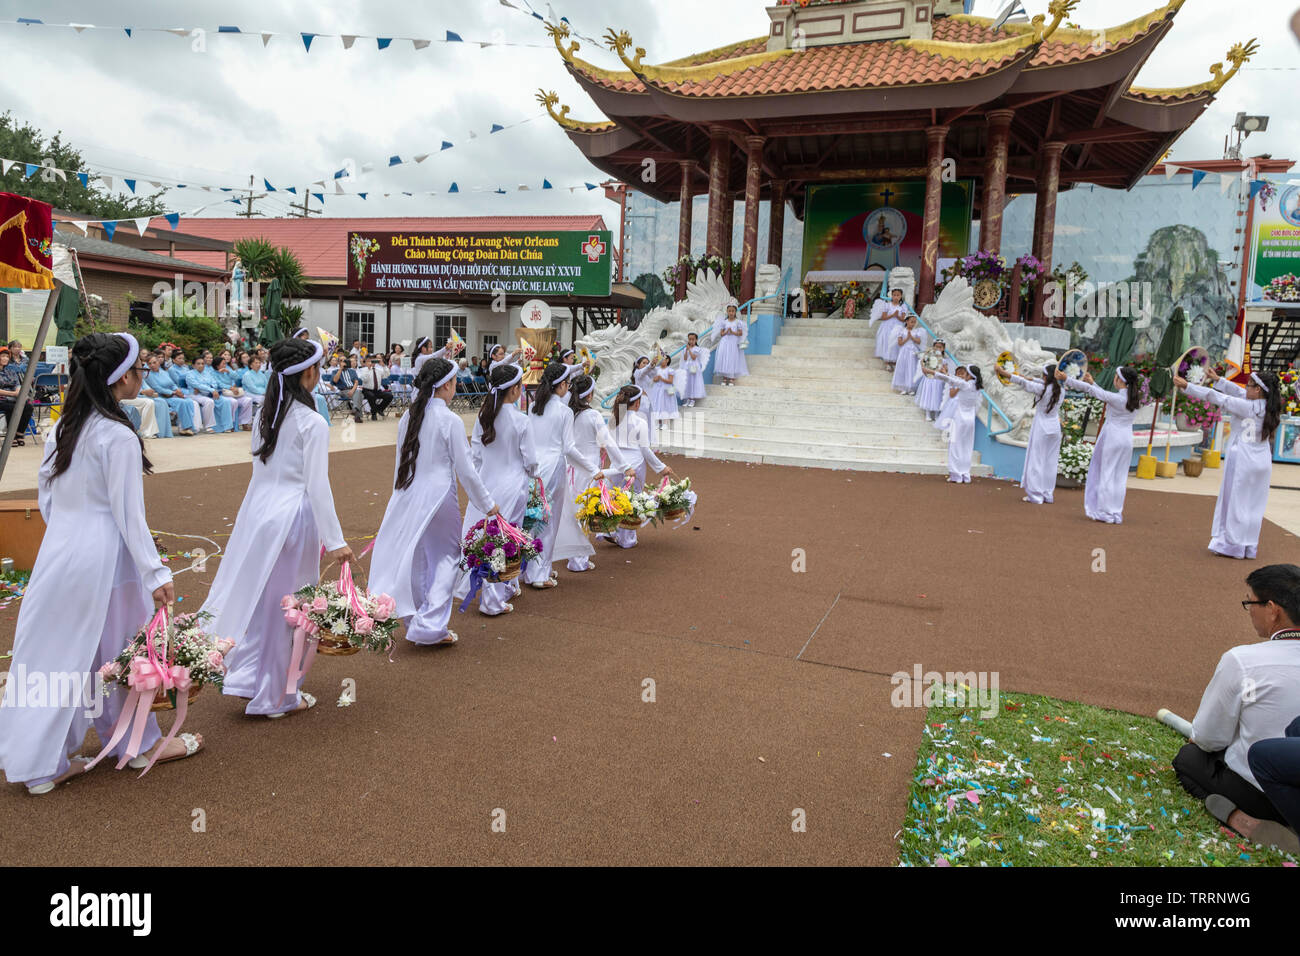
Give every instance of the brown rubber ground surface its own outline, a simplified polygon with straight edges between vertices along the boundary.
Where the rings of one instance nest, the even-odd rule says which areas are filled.
[[[131,862],[122,842],[140,818],[153,821],[150,857],[204,864],[741,863],[892,864],[924,713],[889,706],[894,671],[998,671],[1002,690],[1037,692],[1147,714],[1164,705],[1189,717],[1220,653],[1253,637],[1239,604],[1245,574],[1260,563],[1220,559],[1205,551],[1214,499],[1130,490],[1124,526],[1087,521],[1079,491],[1061,491],[1055,506],[1024,505],[1014,484],[988,480],[957,487],[937,477],[838,472],[674,459],[703,497],[694,526],[646,531],[635,551],[598,544],[598,570],[583,576],[560,570],[560,588],[525,592],[509,618],[456,615],[461,644],[444,650],[400,646],[395,663],[364,656],[319,659],[305,684],[321,701],[316,710],[274,722],[242,716],[242,702],[205,691],[185,727],[206,734],[206,749],[188,761],[156,767],[142,782],[107,765],[51,795],[32,799],[18,786],[0,787],[7,864],[103,864]],[[240,466],[159,475],[145,480],[150,520],[156,530],[225,535],[237,512],[251,469]],[[345,532],[358,551],[377,528],[387,499],[393,456],[386,450],[334,454],[330,472]],[[1259,550],[1265,561],[1300,561],[1295,537],[1266,522]],[[185,611],[200,605],[217,563],[204,574],[176,578]],[[11,647],[17,604],[0,613],[0,649]],[[334,706],[345,678],[356,681],[357,703]],[[791,832],[793,809],[807,811],[807,833]],[[190,831],[195,808],[206,812],[207,833]],[[641,702],[643,679],[655,680],[656,703]],[[506,811],[506,833],[490,831],[495,808]],[[805,550],[807,573],[791,571],[797,547]],[[1106,573],[1092,572],[1097,548],[1105,549]],[[164,537],[172,552],[194,544]]]

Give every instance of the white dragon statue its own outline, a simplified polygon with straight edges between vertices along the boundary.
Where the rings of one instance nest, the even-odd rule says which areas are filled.
[[[596,382],[596,398],[601,401],[630,380],[633,365],[639,355],[652,355],[656,347],[670,354],[686,343],[688,333],[695,332],[706,349],[716,345],[712,331],[718,316],[733,299],[722,276],[709,270],[700,270],[693,281],[688,281],[686,298],[669,308],[657,308],[646,313],[635,331],[613,324],[576,340],[576,348],[586,348],[595,358],[601,372]]]
[[[964,278],[956,277],[945,284],[936,301],[924,307],[921,317],[936,335],[943,338],[948,351],[964,363],[976,365],[981,369],[984,388],[1014,425],[1008,437],[1026,440],[1033,415],[1032,396],[1020,387],[1002,385],[994,373],[995,359],[1004,351],[1012,353],[1023,377],[1031,379],[1040,378],[1044,364],[1056,361],[1056,355],[1040,346],[1036,339],[1013,339],[999,320],[976,309],[973,304],[973,292]],[[986,421],[991,411],[981,404],[980,419]],[[992,426],[996,430],[1005,427],[999,418]]]

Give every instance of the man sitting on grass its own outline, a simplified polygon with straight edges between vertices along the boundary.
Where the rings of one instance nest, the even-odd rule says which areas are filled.
[[[1245,579],[1250,597],[1242,602],[1262,642],[1233,647],[1222,656],[1193,720],[1191,741],[1180,750],[1172,763],[1182,787],[1193,796],[1204,801],[1211,814],[1251,840],[1300,853],[1300,844],[1295,833],[1279,823],[1284,818],[1258,784],[1247,755],[1257,741],[1281,737],[1300,709],[1300,566],[1272,565],[1258,568]]]

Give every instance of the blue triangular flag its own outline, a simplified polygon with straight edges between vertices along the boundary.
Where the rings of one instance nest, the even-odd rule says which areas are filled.
[[[31,25],[43,25],[43,21],[35,18],[18,18],[16,23]]]
[[[182,183],[178,183],[175,188],[181,189],[186,188],[188,188],[186,184]]]
[[[392,38],[377,37],[378,50],[383,50],[388,48],[392,42]]]
[[[336,171],[333,175],[333,179],[339,179],[344,178],[347,174],[346,168]]]
[[[323,204],[324,200],[324,193],[312,193],[311,195],[316,199]]]
[[[269,181],[264,178],[264,188],[268,191],[276,191],[275,187],[270,184]]]
[[[448,149],[453,148],[454,144],[449,141],[442,141],[441,147],[440,149],[444,151]]]
[[[1260,180],[1252,180],[1249,189],[1249,197],[1253,199],[1258,192],[1264,187],[1264,181]]]
[[[1192,188],[1195,189],[1206,176],[1206,172],[1201,170],[1193,170],[1192,175]]]
[[[130,191],[130,192],[134,194],[136,190],[136,180],[132,179],[124,179],[123,181],[126,185]]]
[[[543,182],[542,189],[546,190],[547,189],[552,189],[553,187],[549,180],[544,179]]]
[[[501,131],[505,128],[499,124],[494,123],[490,130],[490,134],[495,133]]]
[[[225,200],[234,204],[239,205],[243,203],[240,199],[232,198],[228,200]]]
[[[588,182],[584,183],[584,184],[588,191],[596,189],[597,187],[596,185]]]
[[[446,31],[446,42],[463,42],[462,36],[452,31]]]
[[[88,188],[88,181],[89,177],[87,173],[81,172],[76,174],[83,187]]]
[[[450,186],[448,193],[458,193],[459,189],[457,183],[453,182]]]
[[[364,200],[366,199],[368,194],[364,192],[359,192],[361,193],[357,193],[357,194],[360,198]]]
[[[175,213],[164,214],[164,218],[170,225],[173,230],[176,230],[178,226],[180,218],[179,214]]]
[[[112,242],[118,223],[114,221],[106,221],[101,224],[108,239],[108,241]]]
[[[232,33],[236,34],[241,33],[241,29],[236,26],[218,26],[218,33]]]
[[[220,191],[230,192],[233,191],[233,187],[219,187]]]
[[[25,163],[25,168],[24,179],[29,178],[40,168],[37,164],[29,163]]]
[[[389,167],[403,164],[400,156],[396,155],[390,157],[389,162]]]
[[[129,39],[132,37],[132,28],[128,27],[125,27],[124,30]]]
[[[500,194],[502,195],[506,194],[506,190],[500,188],[494,191],[496,194]]]
[[[285,191],[286,191],[294,195],[298,194],[296,193],[296,187],[286,187]]]
[[[310,33],[302,33],[301,36],[305,46],[306,51],[309,52],[312,42],[316,36],[316,34]]]

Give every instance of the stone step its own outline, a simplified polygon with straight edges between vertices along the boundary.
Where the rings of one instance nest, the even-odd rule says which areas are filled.
[[[755,374],[737,379],[735,386],[717,386],[735,389],[771,390],[780,389],[811,393],[836,392],[855,395],[893,394],[890,380],[882,375],[879,379],[859,376],[805,377],[798,376],[790,377],[766,371],[761,374]]]
[[[876,332],[875,328],[856,327],[842,330],[804,327],[792,327],[788,324],[783,326],[778,335],[778,341],[794,340],[799,341],[815,340],[833,342],[839,341],[846,342],[874,342]]]
[[[859,345],[854,340],[847,343],[838,340],[826,346],[810,346],[802,344],[801,340],[795,339],[788,342],[780,339],[772,348],[771,357],[797,360],[806,359],[831,361],[837,359],[856,361],[868,361],[878,368],[882,367],[875,356],[874,343]],[[746,357],[749,359],[767,357],[755,355]]]
[[[888,424],[865,429],[842,427],[799,425],[768,425],[751,422],[705,421],[696,420],[693,426],[687,425],[670,438],[674,441],[683,441],[693,434],[705,440],[714,437],[722,437],[742,442],[754,439],[777,442],[802,443],[830,442],[847,447],[868,449],[877,448],[912,449],[923,450],[946,449],[941,433],[923,421],[919,426],[911,423],[903,428],[890,428]]]
[[[874,373],[887,374],[878,361],[869,358],[839,357],[832,356],[822,359],[806,356],[791,357],[783,355],[757,355],[746,358],[751,376],[762,374],[780,374],[788,376],[827,377],[861,376]]]
[[[912,447],[883,443],[872,444],[837,440],[833,437],[811,434],[793,440],[747,434],[743,436],[672,434],[666,430],[659,437],[654,447],[678,448],[688,451],[695,447],[724,448],[739,452],[764,455],[774,454],[818,460],[851,461],[861,460],[882,461],[910,460],[915,461],[946,461],[947,449],[943,444]]]
[[[710,411],[722,415],[747,413],[793,415],[833,421],[847,417],[868,418],[875,420],[923,420],[923,416],[912,400],[895,395],[861,396],[830,394],[812,397],[787,390],[769,392],[765,390],[715,387],[708,388],[708,397],[693,408],[683,408],[681,413]]]
[[[683,422],[691,421],[704,432],[724,428],[733,432],[758,427],[798,430],[804,434],[834,432],[869,435],[913,436],[918,439],[938,437],[941,432],[914,409],[902,409],[892,416],[874,412],[870,415],[835,413],[833,408],[826,409],[827,413],[817,414],[810,410],[821,406],[802,406],[790,412],[776,412],[765,409],[719,408],[711,404],[682,409]]]
[[[703,458],[777,465],[838,470],[873,471],[901,473],[947,475],[946,456],[936,459],[917,457],[888,460],[861,458],[849,459],[811,458],[801,452],[785,453],[773,450],[756,451],[702,443],[688,449],[662,448],[663,453],[681,455],[688,458]],[[971,471],[972,477],[988,477],[992,475],[992,467],[973,463]]]
[[[869,316],[865,319],[855,319],[851,320],[839,319],[785,318],[782,324],[782,331],[792,329],[801,330],[808,329],[827,330],[835,334],[857,330],[864,330],[870,327],[873,335],[877,326],[870,325]]]

